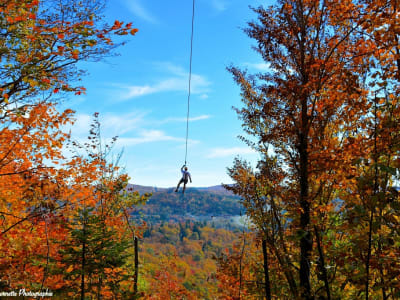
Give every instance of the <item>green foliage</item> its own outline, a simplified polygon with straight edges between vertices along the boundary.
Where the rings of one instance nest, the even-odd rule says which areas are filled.
[[[237,216],[244,210],[242,206],[239,202],[239,197],[231,195],[224,195],[188,188],[183,196],[181,193],[175,193],[173,189],[153,192],[146,205],[137,209],[132,214],[137,217],[142,217],[147,221],[169,221],[171,220],[180,221],[184,215],[201,216],[207,216],[208,218],[220,216]]]
[[[127,249],[131,246],[131,242],[126,238],[118,238],[118,234],[116,230],[106,226],[105,221],[102,217],[92,213],[94,209],[83,209],[78,211],[77,215],[74,219],[73,223],[66,224],[66,229],[70,230],[71,238],[63,244],[63,248],[59,252],[61,259],[61,265],[66,266],[62,269],[58,269],[64,277],[72,282],[76,283],[76,286],[71,286],[59,292],[69,291],[68,292],[80,293],[80,284],[81,276],[85,275],[85,290],[89,293],[96,294],[97,289],[102,288],[102,281],[109,283],[109,289],[113,292],[118,293],[120,289],[118,282],[128,278],[122,271],[111,274],[116,280],[109,280],[109,271],[123,267],[128,257]]]

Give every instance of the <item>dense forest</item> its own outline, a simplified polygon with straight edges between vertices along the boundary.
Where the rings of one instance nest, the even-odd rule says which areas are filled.
[[[186,216],[187,217],[208,220],[219,217],[230,217],[244,215],[244,208],[239,201],[240,197],[228,193],[224,194],[212,192],[202,189],[188,188],[184,194],[175,192],[173,188],[152,192],[150,197],[144,206],[136,208],[132,215],[144,220],[155,222],[159,221],[180,220]],[[148,190],[148,188],[140,188],[136,191],[144,190]]]
[[[122,38],[134,37],[138,31],[132,24],[116,20],[109,25],[103,18],[104,0],[2,0],[0,8],[0,297],[13,297],[22,290],[26,298],[52,295],[54,299],[333,299],[400,299],[400,201],[399,194],[400,144],[400,2],[395,0],[277,0],[274,5],[252,8],[256,19],[248,23],[244,31],[255,43],[254,49],[268,66],[268,70],[255,74],[234,65],[227,68],[240,89],[242,104],[236,110],[244,132],[241,139],[260,156],[257,166],[237,157],[227,171],[234,184],[224,186],[230,192],[222,193],[190,189],[184,195],[176,193],[171,189],[141,193],[128,183],[129,178],[118,165],[112,151],[117,138],[104,142],[98,113],[94,113],[87,141],[78,141],[64,128],[74,122],[74,110],[60,110],[61,99],[86,93],[80,84],[84,74],[80,62],[97,61],[114,54]],[[218,227],[197,217],[233,216],[242,213],[249,219],[247,226]]]
[[[142,271],[140,273],[141,278],[139,288],[144,294],[151,295],[152,299],[167,299],[169,296],[173,298],[202,299],[211,299],[218,295],[226,295],[219,277],[221,267],[217,259],[232,248],[233,243],[239,239],[241,231],[211,228],[200,222],[187,221],[180,223],[165,223],[149,226],[144,233],[144,237],[142,241],[140,255]]]

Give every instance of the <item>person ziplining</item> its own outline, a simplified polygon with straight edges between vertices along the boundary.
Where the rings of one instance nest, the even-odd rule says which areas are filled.
[[[183,165],[181,168],[182,177],[179,182],[175,190],[175,192],[178,192],[180,186],[183,182],[183,186],[182,193],[184,194],[186,188],[186,184],[187,184],[189,179],[192,184],[192,179],[190,174],[186,165]]]
[[[190,62],[189,71],[188,88],[187,109],[186,132],[186,141],[185,156],[185,160],[184,164],[181,169],[182,175],[182,177],[179,182],[176,189],[175,188],[175,192],[178,192],[180,184],[184,183],[182,191],[183,195],[184,194],[188,180],[192,183],[191,175],[188,171],[187,164],[188,144],[189,122],[190,103],[191,89],[192,66],[193,46],[194,25],[195,7],[195,0],[193,0],[192,11],[191,33],[190,52]]]

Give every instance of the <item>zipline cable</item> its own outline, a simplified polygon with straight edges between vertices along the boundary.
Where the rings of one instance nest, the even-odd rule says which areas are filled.
[[[188,144],[189,123],[190,104],[191,88],[192,67],[193,46],[194,25],[195,7],[195,0],[193,0],[192,11],[191,35],[190,50],[190,59],[189,72],[188,89],[187,108],[187,112],[186,133],[186,138],[185,159],[185,166],[187,162]]]

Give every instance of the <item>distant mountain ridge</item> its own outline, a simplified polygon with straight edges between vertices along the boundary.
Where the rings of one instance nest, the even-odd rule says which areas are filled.
[[[208,187],[193,187],[187,188],[184,195],[181,190],[175,193],[175,187],[167,188],[163,188],[135,185],[129,185],[128,187],[140,193],[151,193],[152,195],[144,206],[137,207],[133,214],[148,221],[178,221],[190,217],[198,220],[203,219],[210,219],[220,217],[227,218],[237,216],[244,213],[244,209],[240,202],[240,198],[231,192],[224,189],[221,185]]]
[[[214,185],[216,186],[204,187],[187,187],[187,190],[195,190],[207,192],[219,195],[234,196],[234,194],[230,191],[226,190],[222,185]],[[163,188],[152,186],[146,186],[140,185],[130,184],[129,183],[128,188],[132,188],[134,191],[138,191],[140,193],[147,193],[164,192],[175,189],[175,187]]]

